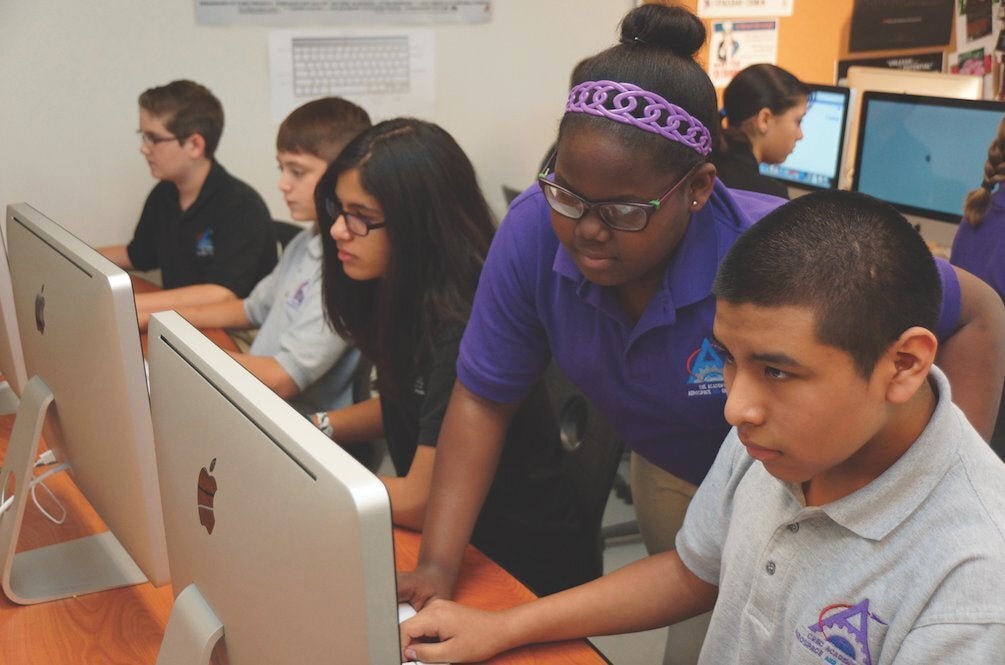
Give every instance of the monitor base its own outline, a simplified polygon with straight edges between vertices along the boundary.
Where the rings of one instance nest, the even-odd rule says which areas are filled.
[[[208,665],[214,648],[224,634],[223,624],[201,594],[195,584],[189,584],[175,599],[158,656],[156,665]]]
[[[30,496],[30,485],[46,413],[53,402],[53,393],[40,377],[35,376],[27,383],[21,399],[0,477],[0,488],[13,488],[13,503],[0,518],[0,556],[2,560],[2,589],[12,602],[24,605],[41,603],[146,582],[146,578],[110,531],[17,553],[16,549],[26,506]]]

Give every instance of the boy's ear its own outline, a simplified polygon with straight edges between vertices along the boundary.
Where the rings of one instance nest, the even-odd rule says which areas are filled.
[[[881,362],[886,362],[890,372],[889,382],[887,388],[887,398],[891,403],[900,404],[907,402],[926,381],[935,357],[938,345],[936,337],[930,330],[920,327],[912,327],[905,331],[890,347]]]
[[[205,154],[206,142],[203,136],[198,133],[192,133],[185,141],[185,146],[188,151],[190,156],[194,158],[199,158]]]

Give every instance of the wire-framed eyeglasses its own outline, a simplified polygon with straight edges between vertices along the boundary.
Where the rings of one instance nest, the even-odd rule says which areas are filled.
[[[136,134],[140,137],[142,144],[151,147],[158,145],[165,142],[176,141],[183,142],[181,138],[172,135],[168,136],[162,136],[141,130],[137,130]]]

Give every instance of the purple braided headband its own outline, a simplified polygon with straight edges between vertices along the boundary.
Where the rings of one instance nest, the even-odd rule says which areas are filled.
[[[711,136],[707,128],[698,120],[682,108],[669,102],[659,95],[642,89],[632,84],[603,80],[583,82],[571,89],[565,113],[583,113],[607,118],[621,123],[628,124],[682,144],[703,156],[707,156],[711,151]]]

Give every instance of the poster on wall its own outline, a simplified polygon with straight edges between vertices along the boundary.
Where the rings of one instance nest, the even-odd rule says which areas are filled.
[[[953,4],[944,0],[898,0],[894,3],[887,0],[854,0],[849,45],[849,52],[854,52],[949,45],[953,20]]]
[[[435,24],[484,23],[490,21],[492,2],[488,0],[195,0],[196,23],[214,25],[262,25],[283,26],[327,24],[336,25],[357,24]]]
[[[774,19],[762,20],[724,21],[713,22],[708,63],[709,76],[716,87],[725,87],[737,72],[750,65],[762,63],[776,64],[778,40],[778,21]]]
[[[702,18],[719,18],[742,17],[748,18],[763,17],[779,17],[792,15],[794,0],[698,0],[697,7],[697,15]]]
[[[435,36],[432,28],[401,28],[392,30],[376,28],[273,30],[269,35],[269,53],[272,117],[278,123],[295,108],[310,100],[326,96],[341,96],[367,109],[374,121],[401,115],[428,117],[435,112]]]
[[[997,50],[999,44],[1003,19],[1003,5],[1001,0],[956,0],[956,31],[956,51],[949,54],[949,71],[956,73],[984,76],[984,98],[1000,98],[995,81],[996,69],[1000,69],[1001,52]],[[998,72],[999,79],[1002,73]]]

